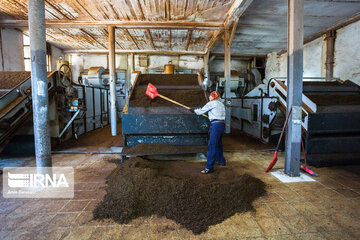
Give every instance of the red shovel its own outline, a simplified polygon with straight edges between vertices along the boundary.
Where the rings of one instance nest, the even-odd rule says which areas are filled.
[[[285,131],[286,126],[288,122],[289,117],[292,111],[292,107],[291,107],[286,118],[280,137],[278,141],[278,143],[275,149],[275,152],[272,160],[268,167],[265,171],[266,172],[267,172],[272,169],[275,164],[276,164],[277,160],[277,156],[281,141],[283,135]]]
[[[146,95],[147,95],[152,99],[154,99],[156,97],[160,97],[166,100],[178,105],[187,109],[190,110],[191,108],[180,103],[162,95],[158,93],[158,92],[155,86],[150,83],[149,83],[146,91]],[[201,115],[208,118],[208,116],[204,114]]]

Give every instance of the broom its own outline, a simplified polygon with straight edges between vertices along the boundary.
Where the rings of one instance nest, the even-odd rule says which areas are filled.
[[[304,171],[311,175],[312,176],[317,177],[318,175],[307,167],[306,155],[304,146],[303,141],[301,138],[301,144],[303,152],[304,158],[304,164],[303,166],[302,164],[300,168]]]
[[[268,167],[265,171],[266,172],[267,172],[272,169],[275,164],[276,164],[277,160],[278,151],[280,146],[281,140],[285,131],[286,126],[288,122],[288,120],[292,111],[292,106],[291,106],[287,116],[284,124],[282,130],[281,134],[279,138],[277,146],[276,146],[274,155],[272,160]]]

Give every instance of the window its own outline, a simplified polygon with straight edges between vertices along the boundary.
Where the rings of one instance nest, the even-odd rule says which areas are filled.
[[[24,35],[23,34],[24,52],[24,57],[25,71],[31,71],[31,62],[30,45],[30,39],[28,36]],[[51,57],[48,53],[46,56],[47,70],[49,73],[51,70]]]

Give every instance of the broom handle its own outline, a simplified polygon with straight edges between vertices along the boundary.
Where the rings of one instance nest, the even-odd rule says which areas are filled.
[[[285,131],[286,126],[290,116],[292,109],[292,107],[291,107],[288,114],[283,127],[282,130],[278,143],[276,147],[276,151],[278,150],[281,142],[282,137]]]
[[[169,98],[159,94],[160,97],[166,100],[178,105],[187,109],[190,110],[190,107],[187,106],[180,103]],[[208,118],[208,116],[204,114],[201,115],[205,117]]]

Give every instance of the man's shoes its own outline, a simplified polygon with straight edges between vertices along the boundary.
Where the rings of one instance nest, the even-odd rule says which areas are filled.
[[[211,169],[208,169],[206,168],[200,172],[203,174],[208,174],[213,172],[215,170]]]

